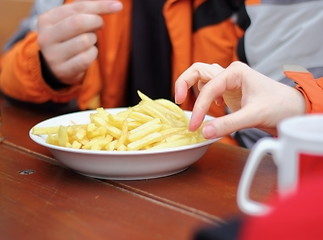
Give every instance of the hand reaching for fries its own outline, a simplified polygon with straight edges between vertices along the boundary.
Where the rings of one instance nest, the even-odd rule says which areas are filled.
[[[276,127],[279,122],[286,118],[294,116],[303,115],[306,109],[305,100],[301,92],[294,88],[273,80],[262,74],[252,69],[244,63],[238,62],[233,62],[225,69],[216,64],[195,63],[189,68],[177,79],[175,89],[175,95],[176,103],[181,104],[185,99],[187,95],[188,89],[197,84],[200,90],[199,95],[194,105],[191,120],[188,128],[193,131],[198,128],[203,121],[205,115],[209,109],[212,102],[221,103],[224,101],[232,113],[217,118],[205,124],[203,131],[204,137],[209,139],[221,137],[242,129],[257,127],[273,135],[277,134]]]
[[[66,126],[36,127],[32,128],[32,133],[36,135],[47,135],[46,142],[50,144],[78,149],[118,151],[124,151],[156,149],[175,147],[197,143],[205,140],[199,129],[193,132],[188,130],[189,119],[183,110],[174,103],[165,99],[161,99],[153,100],[138,91],[139,96],[141,99],[140,103],[116,114],[112,114],[102,108],[98,108],[95,113],[90,114],[89,119],[90,122],[86,124],[75,124]]]

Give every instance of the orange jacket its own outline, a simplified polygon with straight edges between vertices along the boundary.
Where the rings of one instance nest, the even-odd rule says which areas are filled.
[[[285,70],[285,75],[289,78],[293,80],[297,83],[296,89],[298,89],[304,96],[306,104],[306,113],[323,113],[323,103],[322,99],[323,95],[323,77],[321,77],[317,79],[315,79],[311,73],[306,71],[291,71]]]
[[[82,84],[65,89],[56,91],[50,88],[43,79],[41,73],[39,55],[39,46],[37,42],[37,32],[31,32],[21,41],[14,45],[2,58],[1,62],[0,85],[2,91],[7,95],[19,100],[37,103],[43,103],[48,101],[59,102],[66,102],[76,98],[80,109],[94,108],[101,106],[108,108],[121,106],[125,98],[126,77],[129,52],[131,11],[131,0],[122,0],[124,8],[121,12],[104,16],[104,28],[98,31],[98,44],[99,54],[97,59],[89,68]],[[242,32],[230,18],[219,23],[206,26],[194,32],[192,30],[192,12],[205,0],[195,0],[192,7],[192,1],[186,0],[167,0],[164,6],[163,11],[172,46],[172,81],[173,85],[178,76],[194,62],[217,63],[225,67],[236,59],[234,52],[239,38]],[[194,91],[190,91],[187,101],[182,105],[182,109],[191,109],[195,100]],[[212,114],[218,116],[224,114],[224,107],[217,107],[213,105]]]

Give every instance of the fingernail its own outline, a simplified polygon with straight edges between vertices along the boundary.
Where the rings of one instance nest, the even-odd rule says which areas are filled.
[[[122,3],[118,1],[111,3],[111,4],[110,6],[112,10],[117,11],[122,9]]]
[[[175,96],[175,103],[178,104],[179,104],[179,102],[177,98],[179,98]]]
[[[214,127],[211,125],[207,125],[203,127],[202,132],[204,137],[208,139],[211,138],[215,137],[216,132]]]

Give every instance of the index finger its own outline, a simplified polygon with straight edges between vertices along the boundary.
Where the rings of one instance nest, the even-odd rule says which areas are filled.
[[[90,0],[84,1],[79,0],[72,3],[65,4],[59,7],[54,8],[50,10],[46,13],[42,15],[42,21],[47,23],[53,25],[65,18],[70,17],[70,16],[78,13],[95,14],[99,15],[102,14],[107,14],[116,12],[122,9],[122,3],[118,0],[98,0],[92,1]]]
[[[205,83],[209,81],[213,78],[220,72],[224,70],[222,67],[217,64],[212,64],[200,63],[199,62],[192,64],[187,70],[182,73],[175,83],[175,102],[179,104],[183,103],[187,95],[187,92],[189,88],[190,88],[198,82]]]
[[[190,120],[189,129],[193,131],[197,129],[202,123],[204,118],[208,111],[213,101],[223,94],[225,90],[225,73],[220,73],[212,79],[209,80],[201,90],[198,97],[197,98],[193,108],[192,115]]]

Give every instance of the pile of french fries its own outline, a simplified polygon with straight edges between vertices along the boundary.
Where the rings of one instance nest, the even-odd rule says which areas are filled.
[[[86,124],[72,124],[67,126],[39,127],[34,127],[31,132],[36,135],[47,135],[46,140],[47,143],[70,148],[91,150],[126,151],[156,149],[161,149],[175,147],[197,143],[205,140],[199,130],[192,132],[188,130],[188,125],[189,119],[183,110],[173,102],[165,99],[152,100],[138,90],[139,97],[142,99],[138,104],[123,111],[113,114],[102,108],[97,108],[95,113],[90,114],[89,118],[90,122]]]

